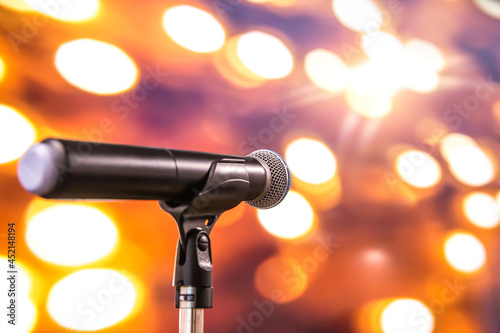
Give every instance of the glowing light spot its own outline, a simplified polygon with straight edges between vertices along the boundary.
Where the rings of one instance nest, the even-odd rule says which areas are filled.
[[[89,269],[76,272],[59,281],[51,290],[47,302],[47,308],[50,316],[61,326],[79,331],[96,331],[112,326],[127,317],[133,309],[136,301],[137,294],[136,289],[130,280],[116,271],[105,269]],[[95,316],[90,320],[88,315],[81,315],[85,310],[93,312]],[[93,307],[102,310],[93,311]]]
[[[450,265],[457,270],[466,273],[472,273],[477,271],[482,268],[486,260],[486,252],[482,243],[474,236],[468,233],[462,232],[457,232],[453,234],[446,240],[444,248],[444,253],[447,260]]]
[[[76,266],[91,263],[109,254],[116,244],[118,236],[116,228],[110,218],[98,209],[88,206],[73,204],[58,204],[49,207],[35,214],[28,222],[26,233],[26,238],[29,248],[41,259],[55,264],[67,266]]]
[[[458,147],[467,145],[472,146],[477,146],[476,142],[471,138],[465,135],[457,133],[451,133],[442,139],[440,143],[440,151],[442,156],[448,161],[450,153]]]
[[[380,118],[388,115],[392,108],[392,97],[399,88],[398,81],[395,77],[395,72],[387,70],[383,67],[374,62],[369,62],[359,67],[354,70],[353,80],[347,89],[345,97],[348,105],[356,112],[368,118]]]
[[[338,20],[346,27],[359,32],[377,31],[381,26],[383,21],[381,11],[373,1],[369,0],[333,0],[332,5],[333,11]]]
[[[463,211],[467,219],[473,224],[479,227],[487,229],[494,228],[500,224],[500,213],[497,201],[494,197],[486,193],[478,192],[473,192],[466,196],[463,201]]]
[[[99,9],[99,0],[70,0],[49,2],[37,0],[24,0],[27,4],[35,10],[56,19],[63,21],[72,21],[74,22],[85,21],[95,17]]]
[[[0,5],[8,8],[22,12],[31,12],[35,10],[32,7],[27,4],[25,0],[0,0]]]
[[[252,31],[241,36],[237,42],[237,54],[244,66],[257,75],[267,79],[278,79],[286,76],[293,70],[293,56],[283,42],[277,38],[268,34],[258,31]]]
[[[410,54],[422,59],[431,66],[434,71],[441,71],[445,66],[445,60],[443,55],[439,48],[433,44],[427,41],[419,39],[410,39],[406,44],[406,51]]]
[[[23,314],[23,320],[16,320],[16,325],[14,326],[10,324],[5,320],[0,321],[0,331],[4,332],[19,333],[27,333],[32,331],[36,322],[37,314],[36,308],[29,296],[32,286],[31,278],[22,266],[21,266],[17,260],[16,264],[17,276],[16,284],[17,282],[17,295],[16,310],[17,314]],[[4,290],[10,290],[10,281],[4,278],[0,280],[0,287]],[[7,258],[0,255],[0,260],[7,263]]]
[[[393,301],[384,308],[380,320],[381,328],[384,333],[399,333],[403,332],[408,333],[432,333],[434,326],[434,317],[429,308],[420,301],[415,299],[398,299]],[[414,318],[419,318],[418,325],[415,324]]]
[[[428,93],[436,90],[439,83],[439,76],[433,67],[433,65],[429,63],[424,59],[414,54],[406,54],[404,60],[404,64],[402,67],[402,84],[410,90],[420,93]]]
[[[363,35],[361,42],[362,48],[367,56],[371,59],[387,65],[394,65],[394,61],[399,62],[405,51],[404,46],[398,39],[398,38],[391,34],[383,31],[378,31]]]
[[[318,184],[323,183],[331,179],[334,175],[336,171],[337,165],[334,155],[326,145],[321,142],[312,139],[304,138],[300,138],[289,144],[286,150],[285,154],[288,165],[292,173],[298,178],[310,184]]]
[[[267,232],[277,237],[287,239],[294,239],[305,235],[312,229],[314,218],[314,213],[312,208],[305,198],[296,192],[290,191],[281,204],[271,209],[263,210],[257,210],[258,220]]]
[[[223,28],[217,20],[212,15],[205,11],[198,8],[186,5],[181,5],[168,9],[163,16],[163,26],[168,35],[178,44],[185,48],[198,53],[206,53],[215,51],[221,48],[225,41],[225,32]]]
[[[307,54],[305,58],[305,71],[310,80],[319,88],[331,92],[338,92],[345,88],[351,79],[351,71],[344,63],[340,57],[333,53],[326,50],[318,49]]]
[[[5,74],[5,64],[1,58],[0,59],[0,81],[2,80]]]
[[[423,188],[428,188],[436,185],[441,180],[441,167],[433,157],[427,153],[417,150],[408,150],[397,156],[395,163],[397,173],[403,180],[414,187]]]
[[[298,298],[304,293],[307,288],[308,277],[307,273],[303,270],[301,265],[295,260],[291,258],[283,256],[273,256],[261,263],[257,269],[254,277],[255,285],[260,294],[265,298],[279,304],[290,302]],[[287,276],[292,270],[297,278],[293,281],[297,282],[292,285],[286,283],[287,279]]]
[[[20,113],[16,110],[5,105],[0,104],[0,164],[1,164],[13,161],[17,159],[34,143],[36,134],[32,124]]]
[[[490,16],[497,19],[500,19],[500,4],[498,1],[494,0],[474,0],[475,3],[481,11]]]
[[[134,63],[127,54],[120,49],[110,44],[90,39],[79,39],[61,45],[57,51],[55,59],[55,64],[60,74],[71,84],[81,89],[92,93],[105,95],[119,93],[131,88],[135,84],[137,76],[137,69]]]
[[[477,146],[466,145],[455,148],[449,155],[449,159],[448,159],[450,170],[457,180],[469,186],[481,186],[487,184],[493,180],[495,173],[495,168],[493,163],[487,155]]]

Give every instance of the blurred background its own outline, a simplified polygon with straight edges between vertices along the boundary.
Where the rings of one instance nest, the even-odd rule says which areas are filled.
[[[18,324],[15,328],[2,319],[1,332],[177,332],[178,318],[171,284],[177,234],[175,221],[154,202],[58,202],[36,198],[21,189],[16,177],[16,161],[33,142],[52,137],[245,155],[259,148],[273,149],[286,158],[294,178],[292,190],[280,207],[260,212],[243,203],[222,216],[212,232],[214,267],[214,308],[205,312],[206,332],[276,332],[457,333],[500,332],[500,202],[498,174],[500,145],[500,2],[496,0],[218,0],[196,1],[0,0],[0,216],[1,267],[7,268],[8,223],[16,222],[17,261],[19,265]],[[9,288],[5,279],[1,278],[1,294]]]

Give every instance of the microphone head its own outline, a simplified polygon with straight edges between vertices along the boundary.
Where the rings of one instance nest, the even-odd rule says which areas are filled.
[[[263,149],[252,152],[248,156],[258,159],[261,163],[269,169],[270,173],[270,181],[269,188],[265,194],[258,199],[253,201],[247,201],[248,204],[256,208],[263,209],[268,209],[276,206],[285,198],[291,186],[291,176],[286,163],[280,155],[270,150]]]

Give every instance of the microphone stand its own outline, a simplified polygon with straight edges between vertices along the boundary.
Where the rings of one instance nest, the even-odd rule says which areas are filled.
[[[175,299],[175,305],[179,310],[179,333],[203,333],[204,325],[204,309],[213,308],[212,265],[212,259],[210,233],[215,223],[222,213],[237,206],[240,202],[244,201],[249,189],[249,180],[244,159],[231,158],[213,162],[205,180],[198,187],[193,190],[193,195],[188,198],[174,201],[161,201],[160,206],[174,217],[177,223],[179,234],[175,263],[173,284],[176,288]]]

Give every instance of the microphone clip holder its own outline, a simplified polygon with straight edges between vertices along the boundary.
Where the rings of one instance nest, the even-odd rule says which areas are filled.
[[[250,185],[244,159],[223,159],[219,161],[213,162],[205,179],[198,186],[193,189],[193,195],[186,199],[175,201],[160,201],[161,208],[172,215],[176,221],[179,233],[175,263],[174,278],[173,284],[176,288],[175,306],[180,309],[180,332],[203,332],[203,309],[213,308],[212,265],[212,259],[210,233],[216,222],[222,213],[235,207],[246,198]]]

